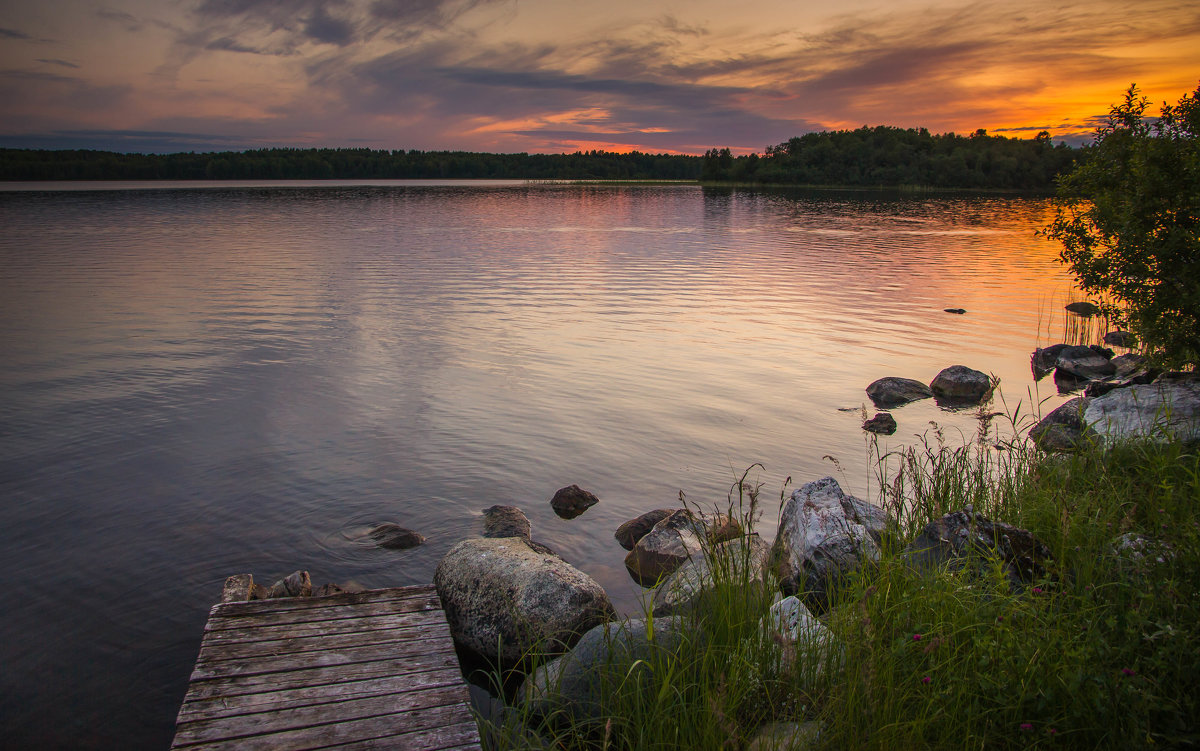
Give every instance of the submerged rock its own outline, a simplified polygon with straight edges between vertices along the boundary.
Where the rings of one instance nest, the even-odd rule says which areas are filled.
[[[436,568],[434,582],[453,636],[457,644],[493,663],[508,666],[517,665],[535,646],[543,654],[561,653],[572,646],[584,632],[611,617],[613,609],[606,593],[593,579],[556,556],[536,551],[520,537],[476,538],[465,540],[452,547]]]
[[[418,546],[425,542],[425,538],[416,532],[393,523],[383,523],[373,528],[368,534],[378,547],[395,550],[403,550]]]
[[[1104,343],[1113,346],[1124,348],[1130,348],[1136,345],[1136,337],[1131,332],[1120,330],[1115,330],[1106,333],[1103,338]]]
[[[991,378],[986,373],[961,365],[954,365],[940,371],[930,384],[929,388],[940,403],[952,406],[969,406],[980,403],[993,389]]]
[[[775,570],[784,594],[798,594],[811,607],[819,611],[827,609],[830,596],[845,575],[879,559],[880,551],[875,537],[861,521],[875,523],[884,512],[867,514],[868,504],[845,494],[833,477],[808,483],[795,491],[784,506],[772,552]],[[865,518],[859,516],[855,508],[860,508]]]
[[[895,433],[897,429],[897,422],[891,414],[884,412],[879,412],[871,418],[863,422],[862,429],[871,433],[891,435]]]
[[[571,519],[580,515],[589,508],[599,502],[598,498],[593,494],[580,488],[578,485],[573,484],[557,491],[550,502],[553,509],[558,516],[565,519]]]
[[[626,550],[632,550],[638,541],[648,533],[660,521],[673,513],[674,509],[656,509],[645,513],[620,525],[614,534],[616,540]]]
[[[933,393],[927,385],[913,379],[894,377],[886,377],[874,381],[866,388],[866,392],[876,407],[884,409],[901,406],[910,402],[932,397]]]
[[[1093,303],[1085,301],[1079,301],[1065,305],[1065,310],[1085,318],[1093,317],[1099,314],[1101,310],[1098,306]]]

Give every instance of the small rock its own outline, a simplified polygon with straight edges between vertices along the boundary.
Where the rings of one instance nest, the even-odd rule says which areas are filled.
[[[886,377],[874,381],[866,388],[866,392],[876,407],[884,409],[897,407],[910,402],[932,397],[933,393],[927,385],[913,379],[893,377]]]
[[[403,550],[421,545],[426,540],[423,536],[416,532],[393,523],[383,523],[373,528],[368,534],[378,547],[396,550]]]
[[[743,530],[739,521],[735,518],[723,513],[719,513],[712,515],[701,515],[699,519],[704,528],[706,537],[711,545],[715,545],[743,536]]]
[[[1091,400],[1084,397],[1076,397],[1064,403],[1042,418],[1029,432],[1029,436],[1042,451],[1057,453],[1076,451],[1080,446],[1086,432],[1086,424],[1083,419],[1083,414]]]
[[[1124,348],[1130,348],[1136,345],[1136,338],[1131,332],[1120,330],[1115,330],[1105,334],[1103,338],[1104,343],[1112,346]]]
[[[966,310],[961,308],[946,308],[943,312],[954,314],[962,315],[966,313]]]
[[[1065,310],[1085,318],[1092,317],[1098,315],[1101,311],[1099,307],[1091,302],[1080,301],[1071,303],[1065,306]]]
[[[531,525],[525,514],[516,506],[494,505],[483,511],[483,521],[484,527],[483,538],[495,538],[516,537],[529,540],[531,531]]]
[[[1162,541],[1131,532],[1120,536],[1112,541],[1111,548],[1114,555],[1135,562],[1141,562],[1146,561],[1161,564],[1168,562],[1175,556],[1172,546]]]
[[[890,413],[880,412],[873,417],[863,422],[862,429],[873,433],[890,435],[895,433],[897,429],[897,423]]]
[[[671,515],[674,509],[656,509],[652,511],[648,511],[639,517],[630,519],[619,527],[613,535],[626,551],[631,551],[637,543],[653,529],[654,525]]]
[[[254,600],[264,600],[270,598],[270,589],[259,583],[254,583],[252,586],[249,599]]]
[[[314,592],[314,596],[320,597],[346,593],[338,584],[327,583]]]
[[[702,522],[695,517],[690,510],[680,508],[655,524],[651,531],[639,539],[625,559],[625,565],[632,578],[642,586],[647,587],[652,586],[662,578],[674,571],[693,556],[699,555],[704,547],[700,537],[707,534]]]
[[[600,500],[593,494],[580,488],[578,485],[573,484],[557,491],[551,501],[552,508],[559,517],[565,519],[574,519]]]
[[[228,577],[224,584],[220,602],[225,603],[247,601],[251,600],[254,587],[253,576],[249,574],[239,574]]]
[[[940,403],[952,406],[968,406],[980,403],[991,391],[993,387],[990,377],[983,372],[960,365],[954,365],[940,371],[930,384],[929,388]]]
[[[299,570],[276,582],[268,589],[267,599],[290,597],[310,597],[313,591],[311,580],[307,571]]]
[[[1059,354],[1070,345],[1062,343],[1058,343],[1045,348],[1037,348],[1031,355],[1031,369],[1036,380],[1039,380],[1055,369]]]

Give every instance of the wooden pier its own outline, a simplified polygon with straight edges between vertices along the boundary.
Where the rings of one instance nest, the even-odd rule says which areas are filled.
[[[434,587],[422,586],[305,598],[287,598],[218,604],[211,609],[199,654],[179,716],[172,749],[203,750],[392,749],[427,751],[438,749],[480,749],[480,736],[469,709],[469,695]]]

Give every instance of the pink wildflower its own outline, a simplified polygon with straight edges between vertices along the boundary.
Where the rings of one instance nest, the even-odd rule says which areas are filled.
[[[1033,726],[1031,723],[1021,723],[1020,728],[1023,731],[1028,731],[1032,730]]]
[[[923,684],[927,684],[931,683],[931,677],[927,676],[926,676],[922,678],[922,682]]]
[[[921,634],[917,633],[913,634],[912,639],[915,641],[920,641],[922,638]]]

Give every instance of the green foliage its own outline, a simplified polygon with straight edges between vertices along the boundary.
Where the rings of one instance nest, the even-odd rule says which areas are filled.
[[[1083,291],[1098,296],[1108,317],[1135,333],[1150,353],[1166,366],[1200,365],[1200,139],[1200,87],[1173,106],[1164,103],[1157,121],[1145,118],[1149,102],[1131,85],[1122,103],[1111,108],[1106,124],[1098,130],[1087,159],[1060,182],[1060,208],[1045,234],[1063,243],[1062,260],[1070,267]]]
[[[292,149],[280,148],[218,153],[132,154],[85,150],[34,150],[0,149],[0,180],[32,180],[255,179],[439,179],[694,180],[699,176],[703,160],[697,156],[593,151],[570,154],[499,154],[439,151],[348,149]]]
[[[766,149],[765,154],[733,158],[728,149],[711,150],[705,154],[703,180],[773,184],[861,186],[923,186],[941,188],[1041,190],[1052,189],[1054,178],[1074,163],[1078,152],[1063,145],[1054,146],[1045,131],[1032,140],[987,135],[982,129],[964,138],[953,133],[934,135],[924,128],[864,127],[858,129],[810,133]]]

